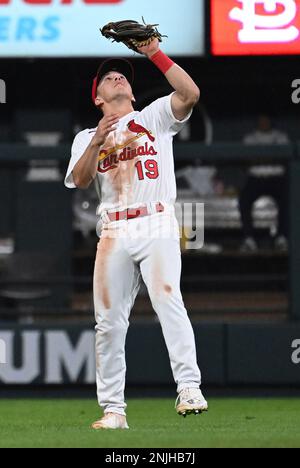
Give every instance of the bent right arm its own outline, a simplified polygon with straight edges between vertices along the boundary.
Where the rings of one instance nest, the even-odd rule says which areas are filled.
[[[116,129],[115,125],[118,123],[119,119],[118,115],[114,114],[103,117],[103,118],[99,123],[96,133],[91,142],[80,159],[75,166],[72,173],[74,182],[77,188],[83,189],[87,189],[95,178],[97,173],[99,152],[102,145],[103,146],[110,132],[114,131]]]

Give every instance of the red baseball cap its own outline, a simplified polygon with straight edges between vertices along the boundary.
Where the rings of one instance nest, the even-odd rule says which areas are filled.
[[[108,73],[113,71],[118,72],[122,74],[127,78],[128,82],[132,85],[134,81],[134,69],[132,64],[128,60],[121,58],[116,58],[114,59],[107,59],[101,64],[93,81],[92,90],[92,99],[94,104],[97,94],[97,89],[100,82],[103,77]]]

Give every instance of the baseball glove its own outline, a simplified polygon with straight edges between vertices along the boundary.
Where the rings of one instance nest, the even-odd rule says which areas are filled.
[[[123,42],[128,48],[133,50],[138,53],[140,53],[138,48],[143,47],[149,45],[156,37],[162,43],[162,37],[168,37],[161,35],[157,28],[158,24],[150,25],[145,23],[144,18],[143,19],[144,24],[139,23],[136,21],[131,20],[127,20],[116,22],[112,22],[106,25],[100,30],[103,36],[116,42]]]

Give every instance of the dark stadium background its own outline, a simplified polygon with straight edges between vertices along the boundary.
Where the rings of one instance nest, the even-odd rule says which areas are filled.
[[[264,392],[298,390],[300,383],[299,365],[292,361],[293,343],[300,338],[300,242],[300,146],[298,142],[300,129],[299,106],[292,103],[292,82],[300,76],[299,57],[213,57],[210,53],[207,34],[207,52],[204,58],[189,57],[176,59],[193,77],[202,90],[201,109],[194,112],[189,141],[175,140],[175,157],[177,170],[196,163],[215,168],[231,199],[236,199],[250,163],[280,161],[287,167],[289,176],[289,252],[276,252],[271,245],[270,226],[277,223],[269,204],[263,209],[257,231],[261,247],[255,254],[240,253],[240,245],[243,239],[240,223],[218,222],[218,214],[211,213],[213,219],[205,229],[206,243],[212,250],[183,252],[183,291],[195,329],[200,362],[206,388],[249,392],[259,389]],[[13,332],[15,365],[21,367],[26,333],[38,332],[36,344],[39,355],[36,372],[32,377],[0,381],[0,393],[4,395],[16,394],[19,388],[35,392],[44,385],[64,385],[69,389],[95,391],[85,358],[74,379],[69,375],[71,362],[56,354],[59,377],[47,379],[52,354],[47,356],[50,332],[60,331],[64,332],[63,343],[69,342],[74,350],[85,332],[93,336],[92,283],[93,264],[97,239],[92,228],[85,234],[73,224],[75,208],[91,202],[92,195],[83,193],[78,199],[63,187],[63,176],[69,160],[71,143],[75,133],[83,128],[96,126],[99,117],[91,102],[91,82],[101,59],[1,59],[0,74],[7,84],[7,104],[0,106],[0,234],[3,250],[0,259],[0,330]],[[160,330],[143,288],[132,316],[132,325],[128,339],[128,386],[139,394],[162,394],[174,392],[167,356]],[[257,116],[262,113],[270,114],[275,126],[289,133],[291,143],[284,148],[252,148],[250,152],[242,143],[242,136],[254,128]],[[170,90],[161,75],[147,60],[132,58],[136,73],[135,88],[138,109]],[[63,138],[56,148],[31,148],[24,142],[24,129],[49,130],[49,121],[53,129],[63,128]],[[39,161],[39,166],[44,167],[43,161],[56,161],[61,175],[56,181],[31,182],[27,177],[31,160]],[[213,127],[213,140],[206,146],[203,111]]]

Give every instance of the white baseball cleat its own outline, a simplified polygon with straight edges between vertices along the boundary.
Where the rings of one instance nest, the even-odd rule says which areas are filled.
[[[100,420],[93,423],[91,427],[95,430],[110,429],[114,430],[115,429],[129,429],[129,427],[126,420],[126,416],[120,415],[116,413],[106,413]]]
[[[190,414],[194,414],[197,415],[202,413],[208,411],[208,404],[199,388],[187,388],[182,390],[179,394],[175,404],[175,408],[178,414],[184,417]]]

